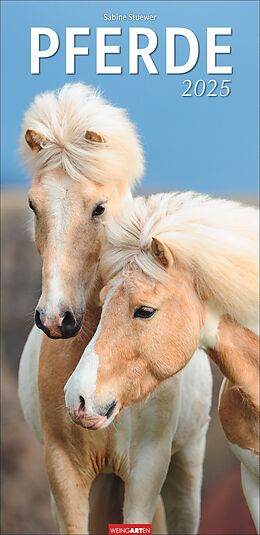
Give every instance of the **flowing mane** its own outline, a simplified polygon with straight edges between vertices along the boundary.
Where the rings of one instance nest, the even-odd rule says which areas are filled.
[[[129,119],[125,111],[108,103],[98,91],[82,83],[67,84],[58,91],[46,92],[38,95],[25,114],[23,122],[20,143],[20,152],[29,171],[33,175],[39,171],[63,167],[71,178],[79,179],[83,176],[95,181],[102,183],[109,181],[125,181],[129,186],[133,186],[141,177],[143,173],[143,152],[135,128]],[[28,129],[32,129],[46,138],[43,149],[38,152],[31,150],[25,140],[25,133]],[[104,142],[100,143],[89,141],[84,137],[86,131],[93,132],[101,136]]]
[[[110,222],[107,228],[107,244],[103,256],[101,268],[105,279],[114,276],[130,262],[138,265],[145,273],[162,282],[165,280],[166,272],[153,257],[150,251],[153,237],[159,239],[169,247],[177,263],[187,269],[192,274],[194,282],[200,294],[213,301],[219,309],[247,326],[256,325],[258,314],[258,210],[232,201],[212,198],[208,196],[191,192],[174,193],[153,195],[147,199],[141,197],[134,199],[129,208],[119,220]]]

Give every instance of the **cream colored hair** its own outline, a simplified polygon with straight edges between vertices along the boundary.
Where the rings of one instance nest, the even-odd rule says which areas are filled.
[[[129,208],[118,221],[111,221],[107,227],[107,240],[101,266],[104,278],[110,278],[120,271],[129,262],[137,264],[145,273],[161,282],[165,281],[165,271],[151,254],[151,244],[153,236],[166,244],[171,251],[177,263],[189,270],[199,291],[213,301],[219,307],[223,314],[229,314],[243,324],[254,325],[258,316],[258,210],[232,201],[212,198],[208,196],[191,192],[173,193],[153,195],[147,199],[141,197],[134,199]]]
[[[104,99],[98,91],[82,83],[67,84],[58,91],[47,92],[37,95],[34,101],[24,115],[20,145],[20,151],[29,171],[33,175],[43,169],[47,170],[63,166],[69,176],[78,179],[84,176],[95,181],[103,183],[111,180],[116,181],[125,181],[129,186],[133,186],[143,174],[144,166],[142,148],[135,127],[130,121],[125,111],[110,104]],[[32,129],[47,139],[43,149],[38,152],[31,150],[25,140],[25,133],[28,129]],[[97,143],[89,141],[84,137],[86,131],[94,132],[104,138],[104,143]]]

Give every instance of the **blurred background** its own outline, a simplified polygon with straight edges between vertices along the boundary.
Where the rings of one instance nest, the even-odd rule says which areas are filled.
[[[58,533],[52,520],[50,512],[48,487],[43,462],[43,450],[24,421],[17,395],[17,369],[22,348],[33,322],[33,311],[38,299],[41,284],[40,277],[40,261],[27,230],[29,217],[25,191],[16,190],[11,192],[5,191],[2,197],[2,329],[3,334],[2,347],[2,371],[1,375],[2,397],[2,416],[1,420],[2,432],[2,534],[39,534]],[[219,423],[217,412],[217,399],[222,377],[214,367],[214,396],[211,423],[209,429],[205,464],[202,509],[202,517],[200,535],[249,535],[255,533],[241,490],[239,463],[230,451]]]
[[[17,396],[17,370],[22,347],[33,324],[33,312],[41,289],[40,261],[28,233],[29,213],[26,196],[29,180],[19,161],[17,147],[23,113],[37,93],[58,88],[65,83],[80,80],[100,88],[113,104],[126,108],[138,128],[144,145],[147,163],[145,177],[138,191],[145,193],[178,189],[193,189],[252,203],[257,202],[259,160],[258,99],[259,90],[258,43],[258,1],[209,1],[151,2],[6,1],[2,2],[2,145],[2,333],[2,461],[2,534],[37,534],[58,533],[50,515],[48,487],[43,462],[42,449],[24,422]],[[200,535],[250,535],[255,533],[241,490],[239,464],[229,450],[218,420],[216,406],[221,377],[214,367],[214,399],[206,453]],[[206,73],[206,29],[210,26],[232,26],[232,36],[220,39],[219,44],[231,44],[232,54],[219,58],[220,64],[233,65],[233,75],[212,77],[218,80],[231,79],[232,94],[226,98],[181,98],[184,78],[210,80]],[[141,62],[138,75],[128,75],[128,22],[107,23],[103,21],[103,13],[131,13],[156,15],[157,21],[143,24],[157,31],[159,42],[153,58],[159,70],[159,75],[149,75]],[[165,75],[165,26],[187,27],[195,32],[200,42],[200,58],[192,72],[182,76]],[[123,65],[123,75],[97,75],[95,71],[95,27],[106,26],[122,26],[122,36],[109,38],[108,44],[120,44],[122,48],[120,56],[108,57],[110,63]],[[30,29],[33,25],[52,27],[60,36],[60,48],[53,58],[42,60],[40,75],[30,75]],[[77,46],[89,46],[90,56],[76,59],[76,75],[65,75],[65,26],[86,26],[92,28],[90,37],[77,37]],[[186,43],[181,39],[177,43],[177,60],[184,63],[187,59]],[[42,48],[48,48],[48,42],[43,39]]]

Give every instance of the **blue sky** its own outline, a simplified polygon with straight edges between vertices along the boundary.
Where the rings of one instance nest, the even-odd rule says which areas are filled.
[[[101,88],[107,98],[117,105],[126,108],[141,134],[146,154],[146,174],[142,186],[147,190],[193,189],[221,194],[255,194],[258,186],[259,145],[258,118],[259,69],[258,64],[258,1],[161,1],[149,2],[25,1],[2,1],[2,181],[4,186],[22,186],[28,184],[28,178],[19,161],[16,151],[23,113],[36,94],[48,89],[56,89],[65,83],[79,80]],[[189,73],[181,75],[170,75],[165,73],[165,30],[167,26],[185,27],[191,29],[199,39],[200,53],[198,63]],[[150,75],[141,61],[138,75],[128,75],[128,26],[146,26],[157,32],[159,45],[153,55],[159,74]],[[121,44],[121,56],[110,57],[108,62],[123,65],[123,73],[119,75],[97,75],[95,63],[95,30],[96,26],[122,26],[122,35],[109,38],[109,44]],[[32,26],[52,27],[60,36],[60,48],[54,57],[41,61],[41,75],[30,75],[30,30]],[[232,36],[219,38],[218,44],[232,44],[231,55],[219,56],[219,64],[233,64],[233,75],[206,75],[206,29],[213,26],[218,27],[232,26]],[[77,46],[89,46],[90,56],[77,58],[75,75],[65,75],[65,26],[86,26],[91,28],[91,36],[77,38]],[[184,88],[183,81],[188,78],[194,81],[215,79],[221,84],[222,79],[231,79],[232,93],[227,97],[181,97]],[[138,14],[151,14],[157,17],[156,22],[104,22],[103,13]],[[186,61],[188,48],[184,38],[178,38],[176,54],[178,64]]]

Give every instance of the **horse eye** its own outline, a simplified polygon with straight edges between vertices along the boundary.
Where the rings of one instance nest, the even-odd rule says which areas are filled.
[[[97,205],[94,209],[92,213],[92,218],[100,216],[104,213],[105,209],[105,208],[103,204],[98,204],[100,205]]]
[[[31,210],[36,214],[36,209],[33,204],[31,200],[29,200],[28,203]]]
[[[146,319],[152,317],[156,311],[156,309],[150,307],[142,306],[141,306],[134,311],[134,315],[135,319],[137,317],[142,319]]]

